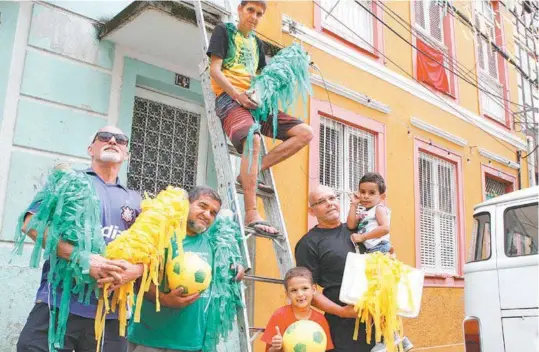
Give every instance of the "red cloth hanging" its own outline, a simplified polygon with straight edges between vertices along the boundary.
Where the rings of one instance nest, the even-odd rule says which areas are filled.
[[[449,84],[447,74],[445,69],[441,63],[443,63],[443,53],[440,51],[426,44],[418,38],[415,44],[419,50],[417,52],[417,79],[430,85],[438,90],[446,93],[450,93],[449,88]]]

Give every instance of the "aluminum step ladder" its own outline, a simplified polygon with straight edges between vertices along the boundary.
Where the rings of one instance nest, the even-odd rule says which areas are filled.
[[[279,230],[279,235],[263,236],[255,232],[247,232],[244,226],[243,215],[238,196],[242,189],[236,183],[236,175],[233,170],[231,158],[241,157],[227,141],[220,121],[215,112],[215,97],[211,88],[209,66],[209,59],[206,54],[209,42],[201,1],[193,1],[201,38],[202,60],[199,67],[199,72],[201,81],[209,132],[216,169],[217,179],[217,190],[223,201],[223,207],[231,210],[244,235],[242,246],[242,252],[246,266],[246,284],[254,288],[255,281],[282,284],[285,273],[294,266],[294,260],[287,234],[284,220],[275,186],[274,178],[271,170],[263,171],[259,177],[262,182],[270,187],[274,192],[267,192],[257,191],[257,196],[262,199],[267,220]],[[256,237],[263,237],[272,242],[281,278],[273,278],[253,275],[249,273],[254,270],[254,253],[252,249]],[[241,294],[245,308],[238,311],[237,318],[240,348],[240,352],[252,352],[252,343],[264,329],[249,326],[249,307],[254,307],[253,297],[246,301],[245,290]],[[266,147],[262,138],[261,152],[263,156],[266,152]],[[223,18],[226,23],[231,18]]]

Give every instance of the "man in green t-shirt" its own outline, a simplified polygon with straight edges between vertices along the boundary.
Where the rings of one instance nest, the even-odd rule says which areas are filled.
[[[131,322],[128,329],[129,352],[138,352],[201,351],[204,341],[204,336],[206,329],[207,316],[205,310],[209,303],[211,286],[208,290],[198,293],[182,296],[183,289],[181,288],[166,293],[164,286],[159,289],[160,312],[156,312],[155,301],[155,285],[145,295],[141,310],[140,323]],[[196,187],[188,193],[190,205],[187,226],[187,235],[183,242],[184,252],[193,252],[208,262],[209,266],[213,265],[213,253],[206,232],[213,223],[221,207],[221,200],[219,196],[213,189],[206,187]],[[238,266],[236,280],[242,280],[244,273],[243,267]]]

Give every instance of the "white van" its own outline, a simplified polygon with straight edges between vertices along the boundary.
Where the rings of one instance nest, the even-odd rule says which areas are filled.
[[[466,352],[534,352],[538,350],[539,344],[538,308],[539,304],[538,287],[538,261],[538,207],[539,187],[532,187],[488,200],[476,206],[474,210],[474,226],[471,249],[467,262],[464,267],[465,289],[465,318],[463,324]]]

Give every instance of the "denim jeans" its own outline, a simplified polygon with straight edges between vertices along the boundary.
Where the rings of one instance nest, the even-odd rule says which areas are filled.
[[[389,241],[383,241],[371,248],[366,250],[367,253],[380,252],[384,253],[384,254],[389,252],[391,248],[391,245]]]

